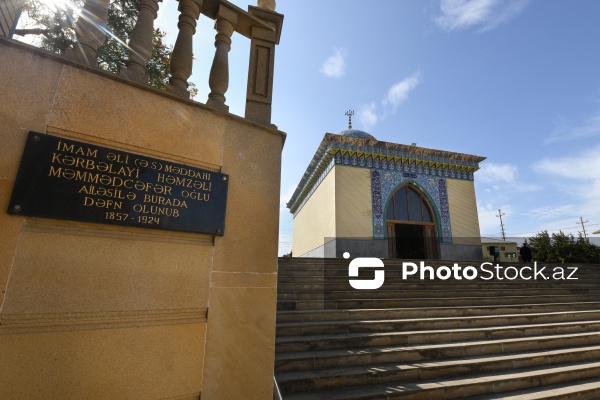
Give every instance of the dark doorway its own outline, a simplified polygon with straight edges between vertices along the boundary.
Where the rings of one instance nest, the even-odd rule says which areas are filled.
[[[436,233],[434,214],[427,200],[421,190],[412,185],[408,184],[397,189],[389,199],[386,210],[386,219],[389,257],[418,260],[433,259],[438,259],[438,239]]]
[[[395,224],[396,257],[406,259],[419,259],[424,260],[426,257],[424,230],[422,225],[400,224]]]

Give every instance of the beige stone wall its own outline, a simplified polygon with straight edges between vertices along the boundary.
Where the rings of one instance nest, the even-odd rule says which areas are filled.
[[[336,166],[328,174],[293,219],[293,240],[292,251],[294,256],[301,256],[324,245],[324,238],[336,238]]]
[[[336,171],[335,203],[336,211],[336,232],[338,237],[345,238],[371,238],[373,234],[371,187],[370,169],[338,165],[334,167]]]
[[[5,399],[43,398],[48,399],[199,399],[270,399],[272,388],[275,320],[280,159],[284,134],[211,109],[190,101],[177,100],[153,89],[132,85],[112,75],[87,70],[40,51],[0,38],[0,85],[3,89],[3,100],[0,106],[0,276],[0,398]],[[33,130],[230,174],[224,237],[148,229],[15,216],[6,212],[27,134]]]
[[[475,190],[473,181],[469,181],[453,179],[446,179],[450,215],[453,240],[453,244],[481,245]]]

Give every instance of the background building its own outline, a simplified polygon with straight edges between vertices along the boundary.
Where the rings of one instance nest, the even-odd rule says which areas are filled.
[[[490,245],[498,248],[498,255],[497,262],[516,262],[520,261],[517,243],[512,241],[505,241],[500,239],[481,237],[481,243],[483,254],[485,259],[489,261],[494,261],[494,255],[490,254],[489,249]]]

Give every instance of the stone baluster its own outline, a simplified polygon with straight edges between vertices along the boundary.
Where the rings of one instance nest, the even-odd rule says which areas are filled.
[[[249,7],[249,14],[271,25],[274,29],[270,30],[255,26],[252,30],[246,101],[245,118],[263,125],[271,125],[273,80],[274,70],[275,45],[279,43],[283,20],[283,15],[274,12],[275,0],[258,0],[259,7]]]
[[[275,11],[276,5],[276,0],[258,0],[257,3],[258,7],[261,8],[271,11]]]
[[[147,65],[152,55],[153,46],[154,24],[159,7],[158,3],[163,0],[140,0],[139,7],[139,15],[134,28],[132,32],[128,47],[129,59],[127,63],[127,68],[121,69],[121,74],[132,80],[147,83],[149,79],[146,77]]]
[[[196,24],[203,6],[203,0],[179,0],[179,7],[180,15],[178,25],[179,31],[171,58],[171,63],[170,67],[172,75],[168,91],[177,95],[188,98],[191,96],[188,90],[188,78],[192,75],[193,53],[193,36],[196,31]]]
[[[106,36],[105,32],[108,15],[109,0],[87,0],[82,9],[79,17],[75,26],[77,41],[74,48],[67,51],[66,56],[71,59],[84,63],[91,66],[97,66],[98,49],[104,42]]]
[[[209,81],[209,86],[211,90],[206,104],[211,107],[223,111],[228,112],[229,108],[225,103],[226,99],[224,95],[228,88],[229,80],[228,54],[231,47],[231,39],[238,16],[236,12],[221,4],[217,16],[215,26],[217,33],[215,37],[215,44],[216,50],[210,72]]]

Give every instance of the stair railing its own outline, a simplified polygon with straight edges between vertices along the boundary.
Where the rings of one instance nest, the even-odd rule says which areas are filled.
[[[278,384],[274,375],[273,380],[274,384],[273,391],[273,400],[283,400]]]

